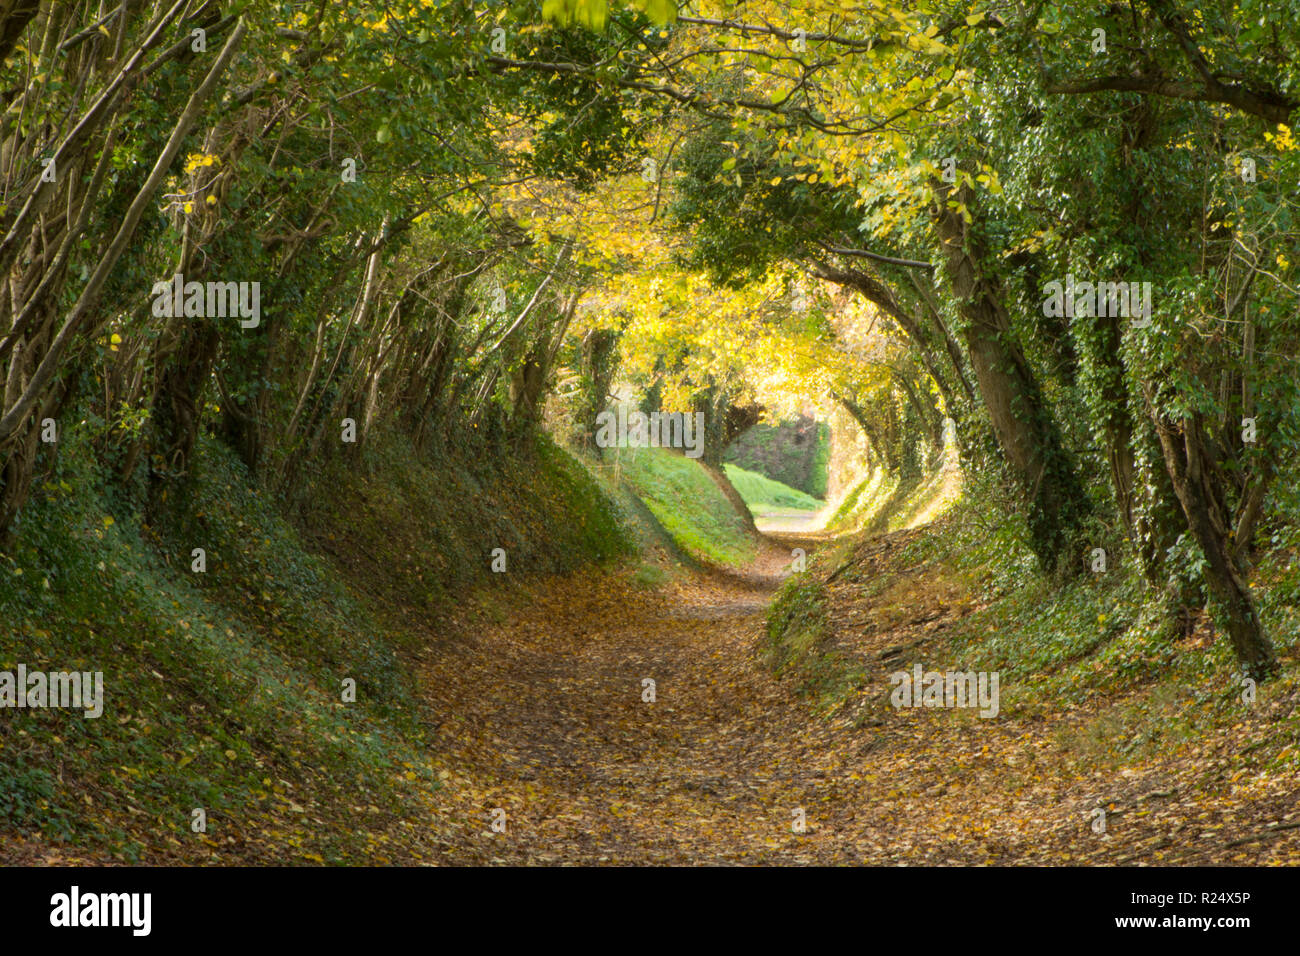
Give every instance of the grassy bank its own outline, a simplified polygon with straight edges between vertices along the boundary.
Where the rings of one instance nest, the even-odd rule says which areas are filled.
[[[681,549],[693,558],[712,564],[736,566],[752,560],[756,552],[756,542],[746,529],[743,521],[709,475],[697,461],[663,448],[614,449],[607,460],[606,469],[631,488]]]
[[[802,511],[815,512],[823,506],[823,502],[803,492],[758,473],[741,468],[735,465],[728,464],[723,467],[728,477],[756,517],[775,512]]]
[[[414,614],[435,621],[452,612],[473,586],[503,580],[492,572],[493,548],[504,549],[508,575],[534,575],[620,559],[634,548],[616,508],[577,461],[545,440],[527,460],[474,456],[438,461],[421,460],[399,442],[380,440],[361,462],[322,468],[296,508],[260,492],[237,460],[217,442],[202,442],[195,475],[149,520],[72,437],[26,512],[16,539],[0,557],[0,669],[103,672],[105,700],[101,718],[66,709],[9,710],[0,723],[0,856],[10,859],[78,858],[132,862],[333,862],[419,858],[428,849],[417,823],[439,781],[427,744],[431,717],[419,702],[407,657],[417,650],[404,623]],[[207,827],[197,833],[198,809]]]
[[[1280,523],[1259,558],[1255,589],[1262,620],[1282,659],[1282,672],[1249,699],[1228,643],[1212,609],[1197,614],[1182,632],[1132,568],[1113,565],[1104,573],[1087,573],[1060,580],[1039,574],[1016,526],[991,520],[991,512],[965,501],[935,522],[915,529],[850,535],[816,555],[805,574],[793,576],[781,589],[769,615],[764,657],[774,671],[790,678],[824,710],[856,715],[857,721],[886,727],[893,718],[890,675],[920,663],[926,671],[973,671],[1000,674],[1000,720],[1053,721],[1060,758],[1084,771],[1160,764],[1170,774],[1192,773],[1196,761],[1181,761],[1208,748],[1224,759],[1215,774],[1293,775],[1300,770],[1300,715],[1294,705],[1300,690],[1300,559],[1294,523]]]

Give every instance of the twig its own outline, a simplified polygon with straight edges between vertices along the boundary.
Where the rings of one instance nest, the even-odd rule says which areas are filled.
[[[1227,843],[1225,847],[1233,847],[1267,838],[1282,831],[1300,828],[1300,821],[1290,823],[1280,824],[1251,836],[1238,839]]]

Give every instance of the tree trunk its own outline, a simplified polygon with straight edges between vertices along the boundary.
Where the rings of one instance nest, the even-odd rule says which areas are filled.
[[[1164,460],[1190,530],[1204,554],[1207,564],[1204,574],[1209,587],[1224,615],[1233,649],[1244,674],[1259,681],[1267,679],[1277,668],[1276,652],[1261,624],[1255,604],[1235,556],[1226,511],[1216,482],[1211,459],[1205,448],[1199,418],[1184,419],[1181,429],[1152,407],[1152,417],[1162,448]],[[1151,386],[1146,385],[1149,402]]]
[[[606,409],[615,370],[614,363],[619,337],[618,331],[611,329],[593,329],[587,333],[582,342],[581,351],[582,399],[579,414],[580,439],[584,449],[594,449],[599,414]]]
[[[954,297],[967,325],[962,332],[978,386],[999,444],[1028,503],[1028,522],[1032,548],[1046,571],[1083,566],[1069,557],[1075,549],[1088,505],[1081,483],[1024,355],[1012,333],[997,281],[983,272],[983,244],[968,229],[961,212],[941,203],[934,211],[935,224],[946,258],[946,270]],[[969,208],[974,197],[965,186],[951,194]]]

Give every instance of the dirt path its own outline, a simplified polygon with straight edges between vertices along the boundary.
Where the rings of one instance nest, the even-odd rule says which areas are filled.
[[[807,533],[825,517],[822,511],[785,511],[783,512],[769,512],[756,519],[756,526],[761,533],[785,538]]]
[[[1218,832],[1250,832],[1251,824],[1201,794],[1183,795],[1177,779],[1157,765],[1111,774],[1074,774],[1061,767],[1053,740],[1061,727],[1049,721],[980,720],[950,711],[870,711],[824,719],[758,664],[754,653],[769,600],[795,545],[814,546],[812,540],[770,539],[755,566],[745,573],[704,575],[664,591],[637,589],[624,574],[542,580],[526,605],[466,623],[467,637],[434,648],[423,673],[431,708],[443,718],[434,745],[448,785],[437,813],[438,859],[446,863],[604,864],[1218,862],[1282,861],[1295,852],[1300,838],[1262,841],[1233,849],[1212,842]],[[1289,796],[1272,789],[1259,794],[1253,817],[1289,819],[1295,812],[1294,785]],[[1099,803],[1116,809],[1106,834],[1093,832],[1087,814]],[[505,833],[491,832],[492,811],[505,810]],[[878,680],[872,698],[887,695],[884,663]],[[655,681],[655,702],[643,701],[646,678]],[[796,832],[799,810],[807,829]]]
[[[438,742],[453,770],[450,789],[467,797],[446,807],[449,823],[466,814],[479,816],[482,827],[466,826],[466,844],[448,847],[450,860],[494,859],[506,862],[734,862],[782,857],[810,861],[806,845],[791,832],[792,809],[805,802],[819,767],[809,753],[806,710],[754,663],[752,652],[770,595],[790,552],[769,545],[751,571],[743,575],[713,574],[665,593],[631,589],[620,579],[554,579],[534,620],[515,621],[445,661],[430,683],[440,712],[451,714]],[[489,808],[500,806],[507,814],[507,834],[491,834]],[[645,701],[644,679],[654,680],[655,702]]]

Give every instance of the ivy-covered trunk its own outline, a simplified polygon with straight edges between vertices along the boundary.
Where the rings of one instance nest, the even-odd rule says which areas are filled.
[[[1276,652],[1261,623],[1255,603],[1233,548],[1231,527],[1223,493],[1222,480],[1207,449],[1200,416],[1191,416],[1179,424],[1153,410],[1152,416],[1160,441],[1165,463],[1190,531],[1206,557],[1205,580],[1223,614],[1229,637],[1244,675],[1263,681],[1277,668]]]
[[[1078,546],[1081,524],[1087,512],[1087,499],[1078,475],[1026,359],[1013,334],[997,280],[983,270],[984,252],[980,240],[968,228],[961,211],[943,204],[936,208],[933,218],[942,244],[951,292],[965,323],[963,335],[979,390],[999,444],[1027,502],[1030,545],[1046,571],[1075,564],[1070,557]],[[974,200],[970,189],[963,188],[951,194],[968,208]]]

